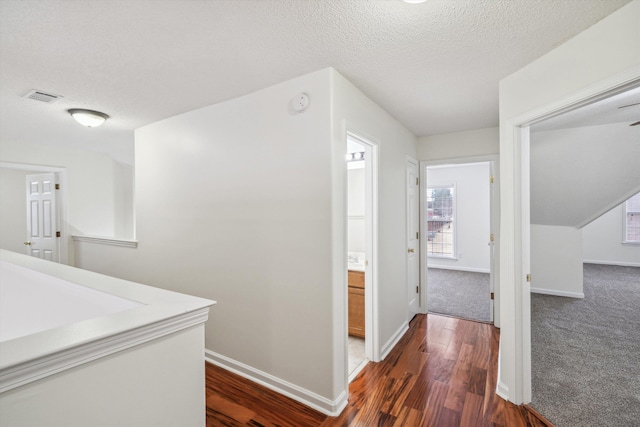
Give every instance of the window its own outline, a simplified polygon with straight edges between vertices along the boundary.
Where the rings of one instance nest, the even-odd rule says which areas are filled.
[[[427,256],[454,258],[455,229],[454,224],[455,213],[454,186],[447,186],[443,187],[431,187],[427,188]]]
[[[629,199],[624,204],[624,212],[625,228],[624,241],[627,243],[636,243],[640,244],[640,193],[639,193]]]

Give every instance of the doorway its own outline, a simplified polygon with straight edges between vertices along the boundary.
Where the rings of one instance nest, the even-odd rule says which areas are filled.
[[[506,232],[510,251],[500,251],[501,288],[506,291],[505,296],[512,306],[512,310],[505,316],[517,326],[507,332],[502,331],[501,350],[510,357],[500,364],[501,368],[512,365],[511,379],[507,379],[507,375],[498,378],[498,394],[517,404],[531,402],[531,293],[530,224],[529,139],[530,135],[529,126],[547,119],[637,87],[640,82],[640,73],[637,68],[628,72],[609,77],[562,98],[556,99],[534,109],[529,109],[501,124],[501,133],[504,137],[500,145],[501,158],[506,159],[504,169],[509,175],[510,187],[503,192],[509,195],[509,190],[516,189],[515,194],[501,205],[501,229]],[[520,384],[515,390],[509,391],[509,384]],[[510,281],[508,286],[504,284],[506,279]]]
[[[496,230],[498,226],[493,214],[497,209],[494,187],[497,181],[494,171],[496,159],[492,155],[480,158],[459,159],[442,162],[423,162],[422,169],[425,184],[421,189],[424,200],[422,205],[423,233],[425,237],[423,245],[422,269],[426,282],[426,311],[483,322],[494,322],[494,246]]]
[[[635,87],[530,125],[529,129],[529,209],[531,280],[530,284],[531,344],[531,406],[543,414],[553,414],[556,424],[633,425],[638,413],[626,405],[616,406],[616,402],[632,401],[640,393],[640,381],[631,381],[621,386],[617,374],[624,371],[626,378],[640,379],[640,371],[636,362],[640,341],[637,311],[640,293],[635,285],[640,277],[640,249],[629,238],[626,227],[633,225],[633,215],[625,215],[626,198],[640,189],[640,173],[638,169],[640,129],[636,123],[640,113],[640,87]],[[584,396],[597,403],[585,408],[579,407]],[[581,397],[572,396],[571,390],[581,390]],[[570,172],[573,181],[558,176]],[[624,337],[624,346],[618,346],[619,337]],[[560,394],[564,396],[561,402],[555,397]],[[548,384],[554,384],[552,393]],[[559,166],[571,164],[571,168]]]
[[[56,262],[60,260],[59,239],[61,235],[57,218],[57,193],[60,187],[57,181],[57,174],[50,172],[31,174],[26,174],[26,239],[23,243],[26,247],[26,253],[31,256]]]
[[[3,236],[1,248],[20,253],[25,253],[59,263],[68,264],[68,228],[66,218],[66,199],[67,177],[65,168],[4,162],[0,162],[0,172],[2,176],[0,180],[3,201],[0,219],[0,227]],[[43,179],[28,180],[29,176],[39,177]],[[28,203],[29,196],[32,200]]]
[[[376,213],[375,205],[376,201],[377,175],[376,164],[377,146],[361,137],[348,133],[346,158],[347,166],[347,259],[348,305],[348,380],[353,380],[369,361],[374,360],[374,300],[376,281],[376,244],[377,238],[375,229]]]

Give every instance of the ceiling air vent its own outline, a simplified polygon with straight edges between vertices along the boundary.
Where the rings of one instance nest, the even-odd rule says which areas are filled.
[[[56,95],[37,90],[32,90],[23,97],[27,98],[47,103],[53,103],[62,98],[64,96]]]

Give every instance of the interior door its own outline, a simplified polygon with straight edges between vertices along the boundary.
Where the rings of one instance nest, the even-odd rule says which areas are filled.
[[[26,175],[27,225],[27,239],[24,243],[27,248],[27,254],[36,257],[56,262],[59,262],[59,256],[57,232],[56,187],[56,177],[54,172]]]
[[[407,157],[406,168],[406,193],[407,233],[406,239],[407,253],[407,285],[408,303],[409,321],[413,318],[418,311],[419,291],[419,194],[418,161]]]

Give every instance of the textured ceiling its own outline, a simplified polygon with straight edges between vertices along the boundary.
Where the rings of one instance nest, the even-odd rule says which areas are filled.
[[[418,136],[490,127],[498,124],[498,81],[582,31],[630,1],[624,0],[433,0],[415,6],[399,0],[181,0],[63,0],[59,1],[0,0],[0,138],[105,150],[124,161],[131,150],[132,130],[158,120],[242,95],[331,65]],[[85,129],[72,122],[64,111],[74,106],[106,111],[112,118],[101,128]],[[65,99],[50,105],[20,98],[32,88],[63,95]]]

